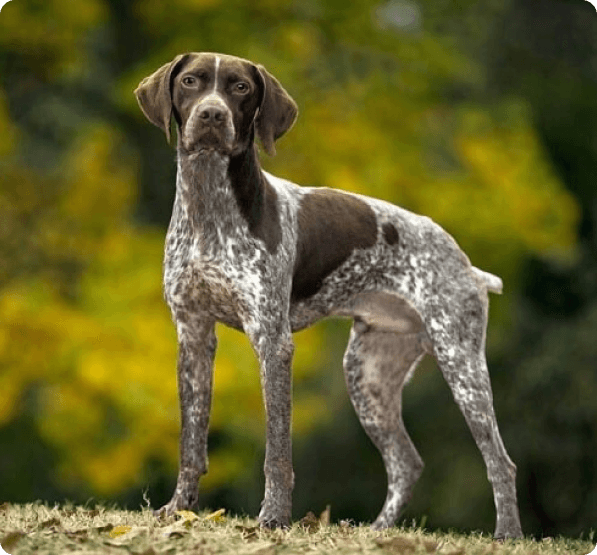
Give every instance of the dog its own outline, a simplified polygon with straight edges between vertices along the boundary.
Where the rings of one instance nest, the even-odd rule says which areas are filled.
[[[270,156],[275,154],[275,142],[291,128],[298,114],[297,105],[278,80],[262,66],[237,57],[212,53],[187,53],[178,56],[141,81],[134,93],[147,120],[163,130],[170,142],[172,117],[177,127],[177,171],[175,199],[165,244],[164,293],[178,333],[177,373],[181,413],[180,466],[174,497],[157,512],[164,515],[198,506],[198,480],[207,470],[207,442],[216,336],[213,329],[217,321],[246,333],[258,358],[266,412],[265,493],[258,518],[263,528],[287,527],[290,523],[294,477],[291,459],[291,363],[294,349],[292,334],[328,316],[351,318],[353,323],[343,365],[350,398],[361,423],[383,458],[388,480],[387,498],[372,528],[381,529],[393,526],[410,497],[424,465],[404,426],[401,411],[402,388],[425,353],[434,356],[484,458],[496,505],[495,538],[514,538],[522,536],[515,487],[516,468],[506,452],[497,426],[485,353],[489,292],[501,293],[501,278],[475,268],[452,237],[433,221],[383,201],[333,189],[302,187],[260,169],[256,138]]]

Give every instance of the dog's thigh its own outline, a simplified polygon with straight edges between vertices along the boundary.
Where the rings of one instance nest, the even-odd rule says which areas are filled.
[[[423,463],[404,426],[401,411],[402,390],[405,382],[425,353],[421,334],[401,334],[376,330],[357,320],[352,328],[349,344],[344,357],[344,371],[350,397],[359,419],[365,430],[382,455],[388,478],[388,490],[384,507],[373,525],[374,529],[392,526],[411,496],[413,488],[423,469]]]
[[[503,444],[494,410],[492,390],[485,355],[485,333],[487,322],[487,298],[481,294],[474,294],[433,322],[428,331],[432,339],[435,356],[439,367],[453,395],[482,454],[492,486],[497,513],[495,536],[499,538],[508,537],[520,537],[522,533],[519,520],[515,481],[516,467],[509,457]]]

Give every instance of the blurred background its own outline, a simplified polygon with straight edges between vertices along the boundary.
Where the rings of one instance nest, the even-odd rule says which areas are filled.
[[[218,51],[260,62],[284,84],[301,108],[298,123],[278,144],[278,156],[261,160],[268,171],[302,184],[329,186],[380,197],[433,218],[452,234],[477,266],[503,276],[504,295],[491,297],[488,352],[497,415],[507,449],[517,465],[521,518],[526,534],[589,534],[597,521],[597,16],[585,0],[294,0],[77,0],[12,0],[0,12],[0,501],[109,501],[138,509],[145,494],[156,508],[168,500],[176,479],[179,428],[175,370],[177,338],[160,290],[163,242],[174,196],[174,150],[140,112],[132,91],[141,79],[183,51]],[[341,360],[350,324],[330,320],[296,335],[294,404],[295,519],[331,504],[332,520],[372,521],[383,504],[386,481],[380,457],[358,424],[345,391]],[[495,513],[482,459],[439,371],[429,358],[405,390],[404,421],[427,465],[403,520],[432,527],[493,531]],[[210,471],[201,484],[201,504],[256,516],[263,489],[264,419],[256,361],[244,335],[220,327],[210,439]]]

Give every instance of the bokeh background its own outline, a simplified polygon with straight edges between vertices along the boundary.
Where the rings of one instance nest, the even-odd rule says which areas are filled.
[[[168,500],[175,482],[178,452],[178,410],[175,379],[176,337],[161,291],[161,258],[174,192],[174,150],[165,143],[164,135],[143,118],[132,92],[141,79],[182,51],[219,51],[261,62],[282,82],[300,106],[300,120],[279,143],[276,158],[262,157],[265,169],[302,184],[324,185],[380,197],[435,219],[457,239],[474,264],[504,277],[505,294],[492,297],[488,352],[498,418],[506,446],[517,465],[520,506],[524,531],[536,535],[588,535],[597,522],[597,13],[584,0],[251,0],[12,0],[0,12],[0,501],[107,501],[137,508],[147,496],[155,508]],[[295,518],[331,505],[332,519],[373,520],[384,499],[385,477],[380,458],[358,424],[345,391],[341,363],[349,323],[330,320],[296,335],[294,408]],[[427,359],[405,391],[405,422],[427,465],[404,519],[428,526],[492,532],[495,515],[483,462],[436,366]],[[256,361],[244,335],[220,327],[210,439],[210,470],[200,486],[203,505],[256,515],[263,490],[264,417]]]

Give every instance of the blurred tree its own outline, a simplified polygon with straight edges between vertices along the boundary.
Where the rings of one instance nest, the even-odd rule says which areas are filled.
[[[495,94],[527,98],[540,139],[556,172],[576,199],[581,210],[579,215],[577,256],[571,265],[529,254],[524,264],[525,280],[511,344],[505,352],[500,370],[501,396],[512,415],[507,423],[518,456],[520,480],[527,486],[521,492],[530,527],[546,534],[563,533],[576,534],[590,527],[595,518],[595,492],[597,477],[593,454],[597,451],[597,406],[591,395],[597,361],[594,345],[597,298],[597,194],[595,187],[597,168],[597,15],[589,2],[542,0],[536,3],[519,0],[512,3],[501,25],[496,26],[489,66],[489,85]]]
[[[15,499],[101,496],[139,501],[141,487],[150,484],[158,497],[169,494],[163,475],[174,475],[177,456],[178,416],[175,382],[175,334],[161,296],[160,274],[163,239],[174,191],[173,153],[140,113],[132,92],[139,80],[183,50],[223,51],[261,62],[280,79],[301,105],[300,121],[280,145],[277,158],[262,160],[267,169],[300,183],[330,186],[381,197],[434,218],[456,237],[475,263],[506,278],[506,294],[495,302],[489,339],[492,361],[501,361],[496,376],[497,407],[504,434],[523,472],[522,494],[534,532],[546,524],[542,502],[525,488],[538,453],[526,448],[518,410],[505,395],[524,403],[529,393],[513,392],[512,368],[523,356],[516,336],[541,340],[542,324],[533,325],[534,310],[521,311],[521,295],[549,308],[536,289],[522,289],[530,260],[539,268],[562,268],[568,284],[577,267],[590,257],[590,248],[575,250],[580,199],[583,239],[589,235],[584,204],[592,202],[588,172],[574,177],[561,168],[579,166],[564,145],[575,129],[586,130],[577,143],[587,161],[594,152],[592,113],[592,78],[579,76],[583,96],[562,77],[555,102],[545,79],[552,67],[529,71],[526,46],[536,36],[517,23],[511,65],[500,37],[518,3],[388,0],[347,4],[338,0],[307,0],[302,2],[194,0],[151,1],[81,0],[75,10],[69,0],[13,0],[0,12],[0,440],[12,441],[21,433],[34,434],[46,467],[35,478],[0,479],[0,496]],[[332,502],[336,515],[370,519],[381,504],[384,478],[378,459],[351,413],[342,382],[341,361],[347,330],[345,322],[330,322],[296,335],[294,424],[297,465],[296,513]],[[406,417],[429,465],[409,514],[428,514],[433,525],[492,528],[493,510],[481,460],[438,374],[423,370],[407,391]],[[254,513],[260,500],[263,421],[257,367],[247,341],[238,333],[221,328],[216,371],[209,472],[203,484],[204,501]],[[32,455],[15,447],[0,454],[0,469],[13,468]],[[568,131],[556,103],[577,106],[580,121]],[[581,63],[573,52],[565,59],[553,48],[561,77]],[[587,503],[585,513],[568,511],[568,530],[587,522],[592,510]],[[536,410],[536,432],[546,434],[542,413]],[[577,315],[594,290],[579,294]],[[563,183],[578,178],[578,185],[566,190]],[[581,424],[591,429],[587,411]]]

